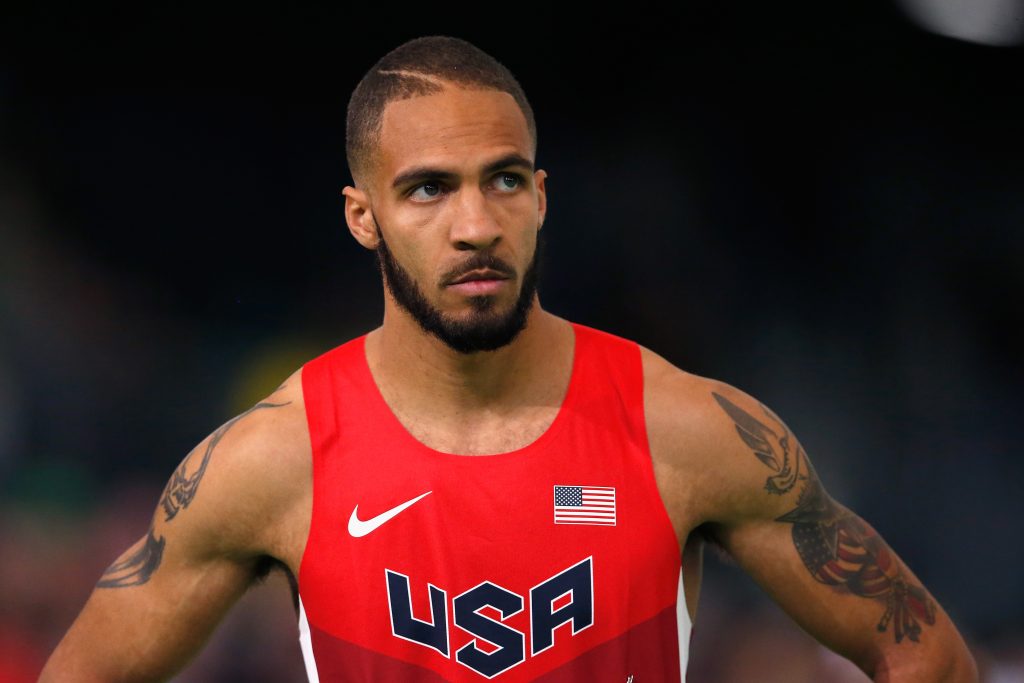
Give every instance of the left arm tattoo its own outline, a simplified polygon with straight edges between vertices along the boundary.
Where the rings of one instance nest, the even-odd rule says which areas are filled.
[[[750,447],[761,462],[777,473],[766,480],[765,489],[771,494],[781,495],[791,490],[798,480],[806,480],[807,476],[800,472],[801,462],[808,462],[801,446],[797,444],[797,451],[791,464],[791,435],[780,419],[766,407],[762,406],[766,413],[777,425],[777,431],[768,427],[721,395],[712,392],[717,402],[734,421],[737,432],[744,442]],[[776,453],[773,442],[777,444],[780,453]]]
[[[896,559],[882,539],[866,522],[833,501],[825,491],[802,447],[797,444],[794,454],[790,432],[777,416],[762,404],[765,415],[776,427],[769,427],[721,395],[712,392],[716,401],[735,423],[737,432],[762,463],[777,473],[768,477],[765,488],[771,494],[783,494],[792,489],[798,481],[803,482],[795,507],[774,520],[793,524],[792,537],[796,551],[813,578],[822,583],[847,590],[854,595],[885,601],[885,611],[877,625],[877,631],[884,632],[892,622],[895,642],[900,643],[905,638],[918,642],[922,629],[919,619],[930,625],[935,624],[935,607],[924,588],[907,582]]]

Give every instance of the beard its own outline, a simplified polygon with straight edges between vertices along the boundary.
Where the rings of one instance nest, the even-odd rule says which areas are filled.
[[[409,313],[424,331],[436,337],[454,351],[464,354],[496,350],[511,343],[525,327],[537,289],[540,257],[543,249],[543,235],[539,232],[532,259],[524,275],[517,300],[507,311],[500,311],[492,294],[468,297],[472,310],[467,317],[456,318],[443,312],[429,302],[415,281],[393,256],[374,217],[379,241],[375,251],[385,285],[398,305]],[[513,278],[516,273],[513,267],[489,252],[475,252],[472,257],[442,277],[442,282],[453,280],[461,274],[478,269],[491,269]]]

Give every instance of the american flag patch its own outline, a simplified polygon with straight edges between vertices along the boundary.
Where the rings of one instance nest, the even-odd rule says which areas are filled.
[[[600,525],[616,525],[616,493],[614,487],[579,486],[554,485],[554,524]]]

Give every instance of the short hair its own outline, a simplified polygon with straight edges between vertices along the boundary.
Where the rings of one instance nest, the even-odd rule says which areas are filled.
[[[465,40],[447,36],[427,36],[410,40],[386,54],[364,75],[352,93],[347,109],[346,132],[346,154],[350,172],[356,184],[361,184],[375,156],[375,147],[379,144],[384,111],[389,102],[443,92],[445,81],[468,89],[487,89],[505,92],[512,96],[524,114],[535,153],[538,140],[533,112],[521,87],[511,71],[489,55]]]

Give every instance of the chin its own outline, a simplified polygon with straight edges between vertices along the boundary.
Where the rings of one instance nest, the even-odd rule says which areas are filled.
[[[501,307],[496,296],[485,295],[469,297],[468,302],[470,309],[470,315],[479,314],[487,314],[491,316],[507,315],[511,311],[514,306],[514,300]]]

